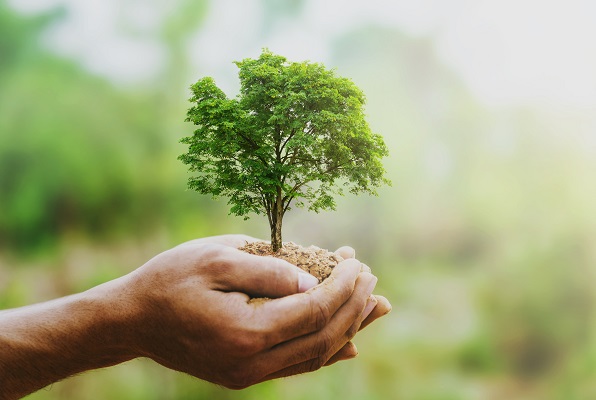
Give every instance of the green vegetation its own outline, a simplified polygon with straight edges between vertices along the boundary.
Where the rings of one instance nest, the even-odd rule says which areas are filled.
[[[353,194],[364,193],[376,194],[375,187],[387,182],[380,159],[388,154],[382,137],[371,132],[363,113],[364,95],[351,80],[339,77],[321,64],[305,62],[288,63],[286,59],[265,49],[258,59],[248,59],[238,62],[241,89],[238,99],[228,99],[209,77],[201,79],[191,87],[193,94],[190,100],[195,105],[188,110],[187,120],[198,126],[193,135],[181,140],[189,146],[189,152],[178,157],[196,174],[188,180],[188,187],[204,194],[229,197],[232,214],[246,217],[248,213],[266,214],[270,225],[272,250],[277,251],[282,247],[282,219],[292,204],[314,211],[336,209],[333,194],[342,194],[345,187]]]
[[[59,58],[45,51],[39,44],[40,33],[60,15],[53,13],[32,22],[14,15],[0,2],[0,84],[0,206],[0,244],[29,252],[35,248],[55,245],[57,239],[66,232],[83,230],[96,237],[105,237],[121,227],[124,232],[137,225],[151,225],[156,219],[153,210],[168,206],[163,194],[163,185],[157,164],[143,162],[147,159],[159,159],[163,138],[158,132],[165,124],[147,116],[155,106],[152,92],[143,96],[118,90],[104,80],[86,73],[76,63]],[[153,176],[153,181],[142,178],[147,173]]]
[[[379,188],[379,197],[353,196],[337,197],[338,212],[315,214],[296,209],[286,215],[284,232],[298,242],[333,248],[349,243],[379,277],[378,292],[391,300],[395,312],[358,334],[354,341],[360,353],[358,358],[308,375],[266,383],[239,392],[223,390],[143,359],[74,377],[27,397],[31,400],[95,399],[200,399],[242,400],[367,399],[442,400],[446,399],[579,400],[596,398],[596,298],[593,284],[596,280],[596,196],[593,130],[596,118],[592,110],[542,108],[538,105],[487,107],[474,98],[459,76],[439,60],[433,37],[417,38],[400,33],[396,28],[367,25],[336,36],[326,58],[367,93],[367,113],[372,132],[381,132],[392,156],[384,159],[387,177],[400,185]],[[156,253],[197,236],[242,232],[261,238],[270,232],[261,222],[226,216],[226,205],[181,189],[187,178],[186,167],[175,158],[186,149],[176,141],[187,127],[180,117],[188,108],[185,97],[191,69],[215,75],[208,59],[189,67],[187,39],[213,17],[205,11],[216,2],[172,0],[158,34],[169,54],[164,71],[152,81],[136,87],[118,85],[87,72],[79,63],[43,49],[44,33],[59,15],[40,18],[16,14],[0,1],[0,308],[14,307],[76,292],[131,271]],[[263,0],[252,8],[258,16],[258,4],[275,4],[263,25],[269,28],[251,47],[239,39],[242,54],[254,54],[279,31],[280,21],[295,28],[302,2]],[[211,57],[203,48],[193,48],[200,57]],[[495,59],[512,69],[511,60]],[[132,2],[121,0],[117,7],[125,7]],[[233,65],[227,80],[234,81]],[[221,32],[222,47],[229,44]]]

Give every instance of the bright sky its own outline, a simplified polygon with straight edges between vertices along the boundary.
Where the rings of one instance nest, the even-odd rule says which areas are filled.
[[[308,0],[306,12],[297,20],[287,19],[279,23],[266,43],[260,43],[259,31],[261,23],[260,2],[256,0],[213,0],[207,25],[190,43],[189,49],[200,56],[204,68],[217,79],[217,75],[235,74],[235,68],[229,61],[257,55],[245,53],[249,49],[267,46],[293,59],[327,60],[329,43],[336,37],[362,24],[373,22],[399,29],[415,36],[430,35],[434,38],[441,58],[459,73],[478,97],[491,104],[535,103],[567,107],[596,108],[596,3],[591,0],[372,0]],[[151,35],[168,2],[153,0],[12,0],[13,6],[25,12],[36,12],[58,4],[66,5],[71,15],[50,33],[47,40],[50,46],[63,54],[77,58],[91,70],[123,82],[148,79],[162,66],[163,50]],[[116,32],[123,23],[141,33],[125,39]]]

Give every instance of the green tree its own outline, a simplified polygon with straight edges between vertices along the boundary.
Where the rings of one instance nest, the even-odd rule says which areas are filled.
[[[282,246],[282,219],[292,204],[317,212],[335,208],[334,194],[343,195],[344,188],[355,194],[362,193],[376,194],[375,187],[390,183],[384,176],[385,171],[380,160],[389,153],[380,135],[372,133],[365,119],[364,109],[365,97],[351,80],[336,76],[335,72],[318,63],[292,62],[265,49],[258,59],[248,59],[238,62],[241,90],[237,99],[228,99],[209,76],[191,86],[192,96],[189,100],[194,105],[188,110],[186,119],[198,127],[192,136],[183,138],[181,142],[189,146],[188,152],[179,157],[195,175],[189,178],[188,187],[203,194],[229,197],[230,213],[248,218],[249,213],[266,214],[269,220],[273,252]]]

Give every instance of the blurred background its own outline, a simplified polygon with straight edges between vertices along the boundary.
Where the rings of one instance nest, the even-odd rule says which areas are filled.
[[[186,149],[178,141],[194,129],[184,121],[190,84],[208,75],[232,98],[239,90],[234,60],[258,56],[263,46],[294,61],[320,61],[352,80],[367,94],[369,122],[374,131],[383,135],[391,153],[385,164],[394,187],[380,189],[380,197],[349,196],[339,199],[336,212],[312,214],[298,208],[284,219],[284,240],[333,249],[349,243],[379,277],[378,291],[393,302],[394,312],[358,335],[359,358],[308,375],[266,383],[238,392],[228,391],[141,360],[75,377],[31,395],[29,399],[385,399],[427,400],[472,399],[596,399],[596,180],[596,5],[589,1],[439,0],[406,1],[226,0],[0,0],[0,308],[16,307],[80,291],[133,270],[154,255],[185,240],[210,235],[238,232],[268,238],[268,223],[260,216],[246,221],[229,215],[225,200],[216,201],[186,190],[187,169],[175,158]]]

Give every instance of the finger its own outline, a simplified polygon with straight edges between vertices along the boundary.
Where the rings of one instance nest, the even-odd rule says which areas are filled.
[[[366,304],[362,313],[352,324],[352,325],[348,331],[349,339],[359,331],[363,321],[367,318],[376,306],[377,304],[377,298],[371,294],[366,301]]]
[[[367,300],[366,305],[361,315],[352,325],[348,331],[348,335],[351,333],[355,333],[361,329],[361,324],[363,323],[376,307],[377,303],[377,300],[375,296],[371,294]],[[349,349],[355,350],[355,345],[354,346],[350,341],[329,359],[325,365],[325,366],[330,365],[338,361],[339,361],[355,357],[358,353],[350,352]]]
[[[348,246],[342,246],[334,252],[336,254],[343,258],[344,260],[348,259],[355,258],[355,251],[352,247]],[[361,264],[361,272],[367,272],[371,273],[371,269],[365,264]]]
[[[349,340],[342,348],[327,361],[324,366],[329,366],[337,362],[352,359],[358,356],[358,351],[356,346]],[[276,372],[265,377],[262,381],[274,379],[289,376],[296,375],[298,370],[305,370],[309,368],[308,361],[299,365],[292,366]]]
[[[390,302],[384,297],[379,295],[374,295],[377,301],[376,305],[373,309],[371,313],[365,318],[360,327],[359,330],[362,330],[377,319],[381,317],[390,313],[392,309]]]
[[[322,329],[309,335],[305,335],[281,344],[261,354],[260,364],[263,364],[263,370],[275,368],[269,372],[272,377],[277,377],[289,372],[296,373],[302,373],[312,371],[321,367],[355,335],[358,327],[354,327],[354,321],[361,321],[364,309],[377,281],[376,277],[368,273],[359,273],[352,295],[332,317],[328,324]]]
[[[341,247],[335,251],[335,255],[336,254],[340,256],[344,259],[356,258],[355,257],[355,250],[351,247],[347,246],[343,246]]]
[[[299,295],[280,298],[261,304],[257,312],[261,314],[253,320],[262,322],[268,319],[268,348],[283,342],[317,331],[323,328],[346,301],[348,301],[353,292],[360,269],[360,262],[353,259],[341,262],[333,270],[330,276],[320,284],[307,292]]]
[[[212,270],[212,289],[224,291],[236,291],[245,293],[253,297],[264,297],[277,298],[303,292],[317,285],[319,281],[313,276],[284,260],[272,257],[257,256],[230,248],[218,249],[214,254],[210,255],[210,265],[214,266]]]
[[[241,234],[227,234],[225,235],[221,235],[202,238],[191,240],[181,244],[179,246],[195,245],[200,244],[218,244],[230,247],[238,248],[250,243],[261,240],[247,235]]]
[[[353,342],[349,341],[336,353],[326,362],[324,366],[329,366],[339,361],[342,361],[354,358],[358,355],[358,351],[356,347]]]

